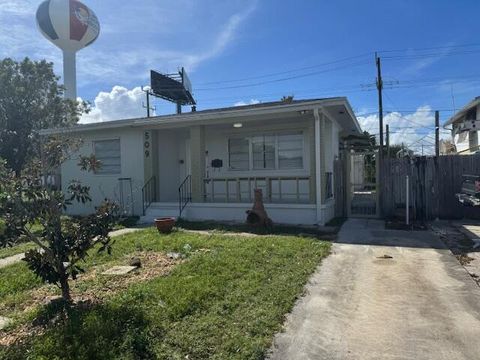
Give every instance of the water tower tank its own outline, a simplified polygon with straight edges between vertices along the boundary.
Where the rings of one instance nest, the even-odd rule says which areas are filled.
[[[92,10],[78,0],[46,0],[40,4],[36,14],[37,25],[40,31],[45,37],[63,51],[64,63],[64,75],[65,97],[71,99],[76,99],[76,52],[91,44],[98,38],[100,31],[100,27],[98,19]]]

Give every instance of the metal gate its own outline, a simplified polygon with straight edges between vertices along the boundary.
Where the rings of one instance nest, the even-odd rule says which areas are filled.
[[[378,152],[363,152],[361,153],[350,153],[347,157],[347,208],[349,217],[360,217],[377,218],[379,215],[379,208],[378,185],[377,181],[378,177]]]

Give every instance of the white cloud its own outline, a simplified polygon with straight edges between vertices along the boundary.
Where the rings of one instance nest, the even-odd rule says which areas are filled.
[[[399,112],[392,112],[384,115],[384,125],[389,125],[390,131],[390,144],[402,145],[402,143],[409,147],[417,153],[421,153],[423,144],[424,154],[431,154],[434,152],[435,130],[434,126],[435,122],[434,113],[429,105],[417,108],[416,112],[408,114],[403,114]],[[357,116],[363,130],[376,135],[378,143],[379,135],[379,121],[378,114],[366,116]],[[441,138],[450,139],[450,135],[441,130]]]
[[[84,124],[89,123],[101,122],[115,120],[142,117],[146,116],[146,111],[143,107],[143,103],[145,99],[145,94],[139,86],[129,91],[127,88],[119,86],[115,86],[111,92],[100,92],[97,96],[92,106],[92,110],[87,114],[82,115],[80,122]]]
[[[239,106],[252,105],[260,103],[261,102],[257,99],[252,99],[248,102],[243,101],[239,101],[235,103],[234,102],[234,106]]]

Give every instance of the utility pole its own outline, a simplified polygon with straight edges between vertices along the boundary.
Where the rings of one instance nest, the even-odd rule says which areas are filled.
[[[387,158],[390,158],[390,141],[389,136],[390,138],[389,126],[390,125],[386,124],[386,146],[387,154]]]
[[[439,148],[439,111],[435,111],[435,156],[438,157],[439,157],[440,153]]]
[[[378,91],[379,111],[379,120],[380,148],[380,159],[382,159],[383,155],[384,138],[383,137],[383,99],[382,97],[383,83],[381,71],[381,61],[380,56],[379,58],[376,52],[375,55],[377,70],[377,87]]]
[[[155,110],[155,108],[150,107],[150,96],[151,94],[150,89],[144,89],[142,85],[142,91],[146,93],[146,107],[144,103],[143,106],[143,107],[147,109],[147,117],[148,119],[151,115],[150,111],[153,110]]]
[[[378,216],[383,216],[383,200],[382,192],[383,172],[383,139],[383,101],[382,96],[383,82],[381,72],[381,61],[376,52],[375,57],[377,69],[377,83],[379,106],[379,129],[380,139],[379,160],[377,164],[378,168],[378,175],[379,179],[376,180],[377,186],[377,194],[378,198],[377,203],[379,207],[377,210]]]

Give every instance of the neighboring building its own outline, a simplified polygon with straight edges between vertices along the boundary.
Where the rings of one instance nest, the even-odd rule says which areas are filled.
[[[43,131],[44,135],[63,133],[84,140],[80,152],[85,155],[94,154],[103,165],[96,174],[81,172],[75,156],[61,167],[62,185],[64,190],[72,179],[78,179],[91,187],[92,204],[71,206],[70,214],[88,214],[105,198],[116,200],[122,205],[125,213],[143,215],[144,222],[163,216],[178,216],[184,204],[182,217],[191,220],[246,221],[245,211],[253,206],[253,189],[262,188],[266,210],[274,223],[303,224],[324,224],[334,217],[334,159],[338,156],[341,138],[351,135],[361,134],[360,126],[346,98],[331,98],[268,103],[146,118],[122,120],[80,125],[70,129],[52,129]]]
[[[445,128],[451,125],[452,127],[452,141],[455,146],[457,153],[466,155],[474,153],[479,150],[478,132],[480,129],[480,119],[478,115],[480,112],[480,97],[477,97],[469,103],[450,118],[444,125]]]

